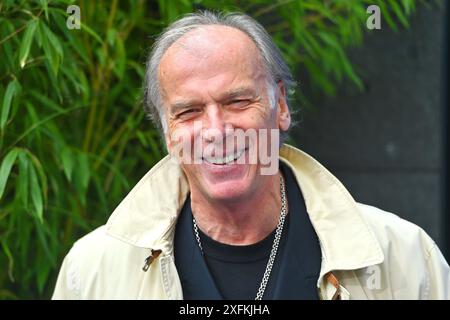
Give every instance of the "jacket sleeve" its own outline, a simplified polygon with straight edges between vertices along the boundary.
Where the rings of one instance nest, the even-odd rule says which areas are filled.
[[[450,299],[450,268],[448,264],[439,249],[435,243],[432,248],[429,250],[427,259],[428,277],[429,281],[428,286],[428,298],[433,300],[440,299]]]
[[[65,257],[60,270],[52,298],[52,300],[76,300],[80,299],[80,277],[79,270],[72,256],[72,249]]]

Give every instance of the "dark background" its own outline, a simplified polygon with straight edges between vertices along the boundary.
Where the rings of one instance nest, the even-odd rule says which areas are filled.
[[[291,131],[291,137],[295,144],[318,160],[340,179],[357,201],[375,206],[394,213],[423,227],[438,244],[449,260],[450,256],[448,204],[448,156],[447,67],[448,23],[446,17],[449,11],[435,6],[418,10],[411,19],[411,29],[394,32],[383,23],[381,30],[376,30],[366,37],[363,46],[350,50],[350,57],[364,81],[365,90],[360,92],[345,84],[340,87],[336,97],[325,97],[313,91],[308,85],[308,79],[302,74],[298,75],[299,86],[315,108],[302,107],[297,117],[300,123]]]

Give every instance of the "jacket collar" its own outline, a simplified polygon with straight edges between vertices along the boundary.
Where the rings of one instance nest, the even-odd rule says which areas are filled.
[[[341,183],[332,174],[313,158],[305,153],[289,145],[284,145],[280,150],[280,159],[286,163],[293,171],[303,195],[307,211],[320,242],[323,260],[319,280],[326,274],[333,270],[353,270],[381,263],[384,259],[383,253],[377,240],[362,216],[355,201]],[[178,164],[167,155],[145,175],[118,206],[113,213],[107,223],[107,233],[112,236],[135,246],[145,248],[160,249],[167,254],[172,254],[174,233],[176,221],[189,191],[189,187],[186,177]]]
[[[279,155],[293,171],[303,195],[308,214],[319,239],[322,252],[322,265],[319,280],[329,272],[335,270],[354,270],[383,262],[384,256],[380,246],[374,234],[364,219],[355,201],[340,181],[318,162],[307,154],[291,146],[284,145]]]

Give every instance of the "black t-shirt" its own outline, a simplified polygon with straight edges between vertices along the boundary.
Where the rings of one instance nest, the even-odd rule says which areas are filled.
[[[238,299],[251,300],[255,298],[261,282],[269,257],[275,234],[275,230],[266,238],[259,242],[248,246],[234,246],[217,242],[207,236],[199,230],[204,255],[198,246],[193,229],[193,217],[190,204],[190,197],[187,197],[176,226],[174,245],[175,262],[182,286],[184,299],[188,300],[209,299]],[[285,178],[289,212],[286,219],[276,257],[264,295],[262,299],[318,299],[317,290],[317,280],[319,275],[321,263],[321,252],[318,239],[307,214],[303,197],[291,170],[286,164],[280,162],[280,168]]]
[[[224,299],[235,299],[250,300],[255,298],[261,283],[270,255],[275,237],[276,229],[264,239],[254,244],[241,246],[237,245],[229,245],[218,242],[209,237],[199,229],[199,233],[203,249],[205,259],[215,283]],[[283,229],[282,237],[286,235],[287,226],[289,218],[287,214]],[[277,271],[272,269],[269,279],[276,277]],[[267,298],[270,294],[271,286],[266,289],[264,296]],[[284,240],[279,244],[284,247]],[[276,258],[275,262],[280,260]],[[281,250],[276,253],[280,254]]]

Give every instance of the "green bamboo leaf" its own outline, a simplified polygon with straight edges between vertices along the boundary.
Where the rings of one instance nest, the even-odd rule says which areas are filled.
[[[80,94],[81,92],[86,93],[86,88],[83,86],[82,81],[79,77],[80,72],[71,68],[62,68],[61,70],[63,75],[70,81],[67,82],[71,82],[76,92],[76,94]]]
[[[158,133],[155,131],[151,132],[149,132],[146,136],[148,137],[148,141],[149,141],[152,153],[155,157],[155,159],[156,161],[160,159],[164,156],[162,150],[164,150],[164,147],[161,146],[159,133]]]
[[[126,190],[130,189],[130,184],[127,179],[124,175],[122,171],[117,167],[105,160],[100,157],[93,154],[88,155],[97,161],[107,168],[111,170],[122,184],[123,186]],[[92,178],[95,178],[94,174]]]
[[[401,1],[406,14],[407,15],[411,14],[415,9],[415,1],[413,0],[403,0]]]
[[[36,90],[32,90],[34,89],[28,91],[28,93],[36,99],[42,106],[49,107],[54,110],[60,112],[64,111],[64,109],[53,100]]]
[[[114,29],[109,29],[107,32],[107,41],[109,45],[109,46],[113,47],[116,40],[117,35],[117,31]]]
[[[389,0],[389,3],[392,9],[401,23],[404,27],[408,27],[409,25],[408,21],[406,17],[401,8],[396,1],[397,0]]]
[[[126,64],[126,51],[123,40],[119,37],[117,37],[116,40],[116,47],[117,53],[114,62],[114,68],[113,70],[116,75],[120,80],[124,77]]]
[[[355,85],[361,90],[363,89],[363,84],[361,80],[358,76],[354,71],[352,66],[347,57],[342,47],[336,39],[336,38],[329,34],[325,32],[319,32],[319,36],[324,42],[330,46],[335,49],[338,55],[339,59],[334,62],[331,62],[329,66],[330,68],[334,67],[334,71],[339,80],[341,70],[336,69],[339,67],[338,63],[340,63],[347,76],[352,80]]]
[[[396,32],[398,31],[398,30],[397,26],[392,17],[390,11],[384,1],[378,1],[377,4],[380,8],[381,10],[381,14],[383,18],[387,23],[390,28]]]
[[[14,79],[8,84],[3,100],[1,116],[0,121],[0,129],[2,130],[5,128],[9,115],[13,98],[20,90],[20,85],[16,79]]]
[[[56,36],[45,23],[41,23],[42,25],[43,30],[49,41],[50,45],[54,48],[56,52],[60,57],[61,61],[63,58],[63,49],[61,44],[59,40]]]
[[[127,62],[127,66],[128,66],[134,70],[139,76],[139,77],[143,78],[145,73],[145,70],[142,65],[136,62],[137,61],[128,60]]]
[[[86,196],[87,188],[89,183],[90,175],[89,164],[87,155],[79,151],[77,158],[77,167],[76,174],[73,175],[74,180],[74,184],[80,201],[84,206],[86,203]]]
[[[80,24],[83,30],[86,30],[88,34],[89,34],[96,40],[101,44],[103,45],[103,41],[99,35],[92,29],[86,25],[82,22],[80,22]]]
[[[35,123],[24,131],[11,145],[15,145],[23,139],[34,130],[35,130],[46,123],[57,117],[71,112],[77,109],[84,108],[84,106],[76,106],[69,108],[53,114],[43,119],[36,123]]]
[[[306,43],[313,49],[309,52],[308,53],[312,56],[310,57],[316,58],[318,53],[322,50],[319,44],[312,34],[307,30],[305,30],[303,34],[305,45]]]
[[[106,198],[106,194],[104,191],[103,185],[100,180],[99,175],[93,175],[93,184],[97,192],[99,199],[99,203],[104,211],[104,212],[108,212],[109,211],[108,202]]]
[[[61,152],[61,159],[63,167],[64,172],[69,182],[73,181],[72,180],[72,176],[73,170],[75,163],[75,158],[73,154],[71,153],[69,148],[65,147],[64,146]]]
[[[44,203],[47,203],[47,194],[48,192],[47,177],[45,173],[42,165],[38,158],[31,152],[29,150],[25,150],[28,156],[31,160],[34,167],[37,171],[38,176],[39,174],[40,181],[42,188],[42,193],[44,197]]]
[[[43,293],[46,283],[47,285],[47,280],[51,270],[51,264],[46,263],[41,265],[43,266],[40,268],[39,269],[37,277],[37,284],[39,292],[41,295]]]
[[[14,258],[8,246],[5,241],[1,241],[2,247],[4,252],[8,259],[8,274],[9,278],[12,282],[16,281],[14,279],[13,273],[14,265]]]
[[[0,168],[0,198],[1,200],[10,172],[12,167],[20,151],[18,148],[13,148],[6,156],[3,161]]]
[[[138,138],[141,143],[143,147],[147,148],[149,145],[144,134],[143,135],[142,131],[138,130],[136,133],[137,138]]]
[[[33,104],[31,104],[28,100],[26,103],[25,101],[25,106],[28,113],[27,116],[29,116],[29,121],[30,119],[31,123],[36,123],[39,121],[39,117],[38,116],[35,108]]]
[[[2,57],[3,61],[8,67],[9,68],[14,69],[15,65],[13,50],[15,50],[16,46],[16,45],[8,41],[1,44],[2,48]],[[5,19],[1,21],[2,28],[0,30],[0,37],[3,38],[10,34],[14,32],[14,25],[10,20],[6,19]]]
[[[80,153],[78,159],[79,170],[77,170],[78,174],[80,175],[80,179],[81,185],[84,189],[86,189],[88,185],[90,177],[90,171],[89,167],[88,156],[84,153]]]
[[[37,175],[34,166],[30,166],[29,168],[30,178],[30,183],[31,199],[35,210],[34,212],[36,217],[39,221],[39,222],[43,223],[43,204],[42,191],[40,185],[39,186]]]
[[[39,0],[40,3],[43,10],[44,10],[47,21],[49,19],[48,14],[48,0]]]
[[[336,89],[334,85],[319,66],[311,60],[305,60],[305,65],[309,72],[312,76],[312,81],[318,86],[328,95],[335,95]]]
[[[21,152],[20,151],[19,158],[19,175],[17,188],[18,188],[19,197],[21,200],[24,207],[24,208],[28,209],[29,205],[29,170],[29,160],[25,153]]]
[[[46,225],[41,222],[36,216],[35,218],[35,225],[38,237],[43,249],[51,264],[51,266],[55,266],[55,257],[50,248],[48,244],[48,241],[45,234],[46,232],[46,228],[45,230]]]
[[[27,258],[30,252],[30,247],[34,246],[34,241],[30,240],[32,236],[34,237],[33,229],[35,224],[30,223],[29,217],[23,218],[23,216],[19,216],[21,217],[17,221],[17,228],[16,226],[17,231],[20,236],[16,240],[16,244],[19,249],[20,258],[19,256],[18,259],[20,261],[27,261]],[[28,204],[25,212],[30,212]],[[28,179],[28,175],[26,178]]]
[[[19,52],[19,64],[22,69],[25,66],[27,57],[28,57],[30,50],[34,34],[35,34],[36,28],[38,24],[38,20],[32,19],[34,20],[29,21],[23,38],[22,41]]]
[[[42,46],[44,50],[46,61],[49,65],[51,74],[55,76],[58,74],[59,67],[61,62],[62,55],[61,48],[54,47],[51,42],[48,35],[48,27],[46,27],[44,23],[40,23],[38,30],[40,34],[42,41]]]

